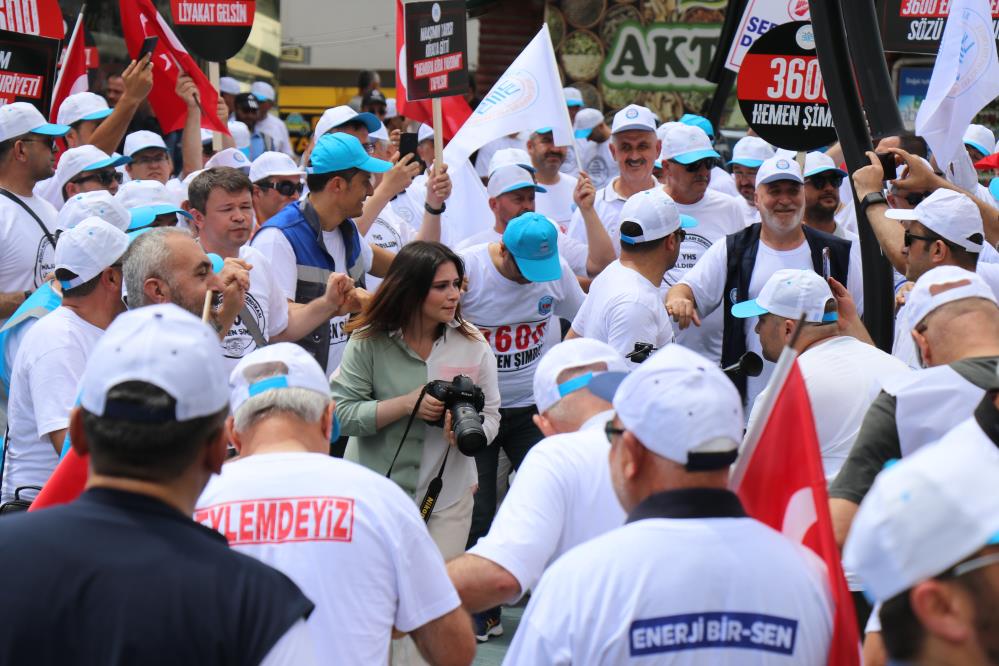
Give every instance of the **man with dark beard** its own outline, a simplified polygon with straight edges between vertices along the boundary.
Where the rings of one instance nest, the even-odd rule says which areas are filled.
[[[847,174],[835,166],[831,158],[819,152],[811,152],[806,155],[804,175],[805,210],[803,223],[818,230],[851,241],[859,240],[858,236],[838,223],[836,216],[842,206],[840,188]]]

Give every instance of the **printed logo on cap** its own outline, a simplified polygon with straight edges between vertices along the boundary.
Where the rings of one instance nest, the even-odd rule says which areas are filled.
[[[625,116],[626,118],[631,119],[637,118],[639,114],[637,109],[630,109],[626,111]]]
[[[787,169],[790,167],[790,163],[786,160],[785,159],[781,159],[776,162],[776,167],[780,169]]]
[[[738,290],[735,286],[730,291],[728,296],[730,304],[734,304],[738,302]]]
[[[545,295],[539,299],[538,306],[538,313],[543,316],[548,316],[552,310],[554,299],[552,295]]]

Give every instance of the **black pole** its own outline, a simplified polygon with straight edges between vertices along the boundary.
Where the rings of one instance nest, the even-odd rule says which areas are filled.
[[[725,13],[725,19],[719,36],[717,48],[715,55],[705,79],[711,82],[720,84],[724,72],[730,71],[723,67],[748,0],[729,0]]]
[[[708,104],[707,108],[701,110],[705,117],[711,122],[713,127],[720,129],[722,116],[730,94],[735,84],[737,76],[735,72],[727,69],[724,69],[711,99]],[[716,135],[716,139],[720,137]],[[717,135],[721,133],[716,132]]]
[[[859,94],[853,76],[854,67],[851,61],[841,8],[841,0],[809,0],[809,4],[817,54],[833,120],[850,173],[870,162],[864,153],[872,147]],[[864,280],[864,322],[876,345],[885,352],[890,352],[893,339],[893,323],[894,301],[890,267],[881,250],[870,224],[861,211],[851,179],[851,187],[857,212]],[[855,0],[848,0],[851,4],[851,10]]]
[[[875,139],[898,135],[905,129],[897,104],[883,49],[874,0],[850,0],[849,11],[843,11],[843,18],[850,51],[854,62],[860,64],[854,70],[871,134]]]

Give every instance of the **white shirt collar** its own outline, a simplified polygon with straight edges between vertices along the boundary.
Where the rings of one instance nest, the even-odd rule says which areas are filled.
[[[614,409],[609,409],[593,416],[586,420],[579,429],[579,431],[593,430],[598,428],[602,429],[605,423],[614,417]]]

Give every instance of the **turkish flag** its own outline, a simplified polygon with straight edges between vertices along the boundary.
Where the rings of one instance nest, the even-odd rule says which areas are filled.
[[[80,456],[72,447],[62,458],[54,471],[36,498],[29,507],[29,511],[34,511],[45,508],[71,502],[77,498],[84,491],[88,475],[89,455]]]
[[[61,40],[65,35],[65,27],[62,13],[58,0],[10,0],[6,2],[0,2],[0,30],[39,36]]]
[[[433,127],[432,100],[407,101],[406,92],[406,54],[404,12],[402,0],[396,0],[397,7],[396,16],[396,49],[397,57],[396,80],[396,103],[398,114]],[[450,96],[441,98],[441,105],[443,126],[441,130],[443,137],[448,140],[452,138],[472,113],[472,109],[462,96]]]
[[[835,543],[828,506],[828,499],[819,446],[808,394],[793,351],[786,348],[771,381],[770,396],[777,395],[754,447],[752,440],[753,433],[747,434],[747,444],[732,476],[732,488],[740,497],[748,514],[815,552],[825,562],[834,604],[833,630],[828,659],[829,666],[860,666],[859,638],[853,602],[841,566],[840,555]],[[786,374],[786,379],[781,383],[780,374]]]
[[[83,15],[82,10],[79,15],[64,54],[54,87],[52,95],[52,102],[49,119],[53,123],[57,123],[57,113],[64,100],[69,96],[89,89],[87,71],[86,50],[84,42]]]
[[[124,37],[130,56],[135,60],[145,38],[155,36],[160,37],[152,57],[153,67],[153,88],[147,96],[164,134],[183,129],[187,114],[186,104],[175,92],[177,79],[181,73],[187,73],[194,81],[199,91],[199,100],[202,112],[201,127],[229,134],[227,125],[219,120],[217,113],[218,93],[162,17],[157,11],[150,0],[120,0],[119,4]]]

